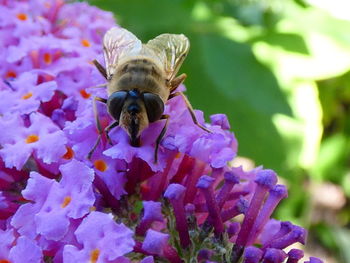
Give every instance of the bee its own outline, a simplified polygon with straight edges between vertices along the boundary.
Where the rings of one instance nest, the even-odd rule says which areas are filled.
[[[162,34],[144,44],[133,34],[125,29],[117,27],[113,27],[103,36],[103,51],[106,67],[103,67],[96,59],[93,62],[100,73],[105,77],[108,95],[107,99],[95,97],[94,104],[96,109],[95,101],[99,101],[105,103],[109,113],[114,120],[104,131],[109,142],[112,144],[108,134],[111,129],[118,126],[122,127],[127,133],[130,139],[131,146],[138,147],[141,145],[140,137],[142,132],[149,124],[162,119],[166,120],[164,126],[156,140],[154,155],[154,161],[157,162],[159,144],[165,134],[169,121],[169,116],[164,114],[164,108],[167,101],[176,96],[182,96],[192,117],[194,123],[203,130],[210,132],[207,128],[198,123],[191,105],[188,100],[182,92],[176,90],[181,83],[186,79],[186,73],[176,76],[182,64],[188,53],[190,45],[187,37],[182,34]],[[94,146],[88,154],[89,159],[97,146],[103,133],[97,120],[97,125],[99,132],[99,136]],[[98,121],[98,113],[96,117]]]

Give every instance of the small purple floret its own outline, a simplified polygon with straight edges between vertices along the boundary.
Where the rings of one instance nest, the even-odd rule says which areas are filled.
[[[223,129],[228,130],[230,129],[230,125],[226,115],[224,114],[215,114],[210,116],[211,124],[213,125],[217,125],[221,127]]]
[[[24,236],[20,236],[16,241],[16,245],[12,248],[9,254],[9,259],[13,262],[22,262],[25,258],[25,262],[40,263],[42,262],[42,249],[37,245],[36,241],[30,239]],[[1,254],[0,257],[1,259]]]
[[[223,232],[224,228],[223,223],[220,212],[220,209],[216,200],[214,196],[214,191],[212,185],[214,181],[214,178],[205,175],[201,177],[200,177],[198,182],[196,186],[201,190],[203,194],[206,201],[206,204],[209,215],[208,220],[207,218],[208,222],[211,222],[214,228],[214,232],[217,237]]]
[[[153,256],[149,256],[147,257],[146,257],[139,262],[141,263],[154,263],[154,261]]]
[[[179,184],[170,184],[167,189],[164,195],[165,197],[169,199],[174,211],[174,213],[176,220],[176,228],[179,233],[180,241],[183,248],[186,248],[190,243],[190,239],[189,235],[185,209],[184,204],[185,187]]]
[[[284,236],[278,239],[273,240],[270,245],[270,247],[276,248],[279,249],[283,249],[292,244],[296,242],[298,242],[302,244],[305,244],[306,237],[307,235],[307,231],[303,228],[299,226],[294,226],[291,232],[290,232]]]
[[[248,209],[245,215],[240,232],[238,235],[236,242],[237,242],[238,246],[243,246],[247,245],[253,234],[252,230],[254,231],[253,225],[257,219],[259,213],[265,199],[267,192],[276,184],[277,180],[277,176],[275,172],[271,170],[260,170],[257,174],[255,181],[257,185],[256,186],[254,194],[252,198]]]
[[[239,176],[237,176],[234,172],[230,171],[228,171],[224,173],[224,177],[226,181],[232,182],[234,184],[238,184],[239,182]]]
[[[228,198],[231,191],[234,186],[234,185],[239,183],[239,177],[235,175],[236,174],[231,171],[229,171],[224,173],[225,182],[224,183],[216,197],[216,200],[219,208],[221,209],[224,205]]]
[[[206,249],[201,249],[198,253],[198,259],[201,263],[202,260],[209,260],[212,255],[213,255],[213,251]]]
[[[159,222],[163,222],[163,216],[161,212],[161,204],[160,202],[148,201],[143,201],[143,208],[144,206],[143,212],[143,216],[137,228],[136,229],[136,233],[139,235],[144,235],[148,228],[150,228],[153,222],[157,221]]]
[[[222,221],[225,222],[230,219],[231,219],[240,214],[245,214],[249,206],[249,204],[248,200],[247,200],[242,197],[240,197],[240,198],[234,206],[221,212]]]
[[[291,249],[288,253],[288,259],[286,263],[298,263],[300,259],[304,257],[304,252],[302,250],[298,249]]]
[[[276,198],[282,199],[287,197],[288,195],[288,191],[285,185],[282,185],[278,184],[280,185],[275,185],[275,187],[270,191],[270,195],[272,195],[276,196]]]
[[[315,257],[310,257],[310,259],[309,263],[322,263],[324,262],[320,259]]]
[[[183,185],[177,184],[170,184],[164,194],[165,197],[171,200],[174,199],[176,199],[175,200],[180,198],[186,190],[186,189]]]
[[[248,200],[242,197],[238,200],[238,201],[236,205],[237,209],[239,212],[240,213],[245,214],[249,206],[249,204]]]
[[[248,244],[253,244],[256,239],[263,229],[263,228],[268,221],[273,212],[277,206],[281,199],[287,197],[287,190],[285,186],[283,185],[276,185],[270,190],[269,195],[258,216],[252,228]]]
[[[267,249],[264,255],[262,263],[282,263],[285,259],[287,256],[287,255],[283,250],[272,248],[268,248],[270,249]]]
[[[205,175],[201,177],[200,178],[196,186],[201,189],[206,189],[210,187],[214,181],[214,178],[213,178],[209,176]]]
[[[255,180],[256,183],[261,186],[266,187],[270,189],[277,183],[277,177],[276,173],[272,170],[268,169],[264,170],[259,171]]]
[[[244,259],[243,263],[258,263],[260,260],[263,254],[263,251],[256,247],[250,246],[245,249],[243,257]]]
[[[161,210],[161,204],[160,202],[148,201],[143,201],[143,205],[144,211],[142,220],[158,221],[161,222],[163,221],[163,216]]]
[[[185,208],[186,214],[190,215],[194,213],[195,211],[195,206],[193,204],[189,203],[185,205]]]
[[[166,246],[168,245],[169,235],[156,231],[149,229],[146,234],[146,236],[142,245],[142,249],[148,252],[148,253],[161,256],[163,253]]]
[[[270,220],[270,222],[273,222],[273,228],[277,222],[279,225],[279,229],[276,231],[270,231],[272,230],[268,228],[270,227],[265,227],[264,231],[261,236],[262,242],[264,248],[269,247],[271,242],[280,238],[291,232],[294,226],[291,222],[287,221],[280,222],[276,220]]]
[[[98,251],[98,260],[102,262],[109,262],[115,260],[123,255],[132,251],[134,246],[133,232],[123,224],[117,224],[113,219],[112,214],[107,214],[99,212],[91,212],[88,216],[84,218],[82,222],[74,233],[77,240],[80,245],[79,246],[69,245],[64,246],[63,255],[64,262],[89,262],[90,256],[93,251]]]
[[[229,237],[231,237],[237,234],[240,228],[240,226],[239,222],[232,222],[227,229],[227,234],[228,232]]]

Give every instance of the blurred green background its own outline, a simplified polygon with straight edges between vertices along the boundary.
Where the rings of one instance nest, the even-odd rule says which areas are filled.
[[[276,170],[289,188],[289,198],[283,201],[276,214],[279,219],[292,221],[310,229],[308,250],[313,254],[325,258],[325,262],[350,262],[350,211],[349,207],[350,187],[350,114],[350,1],[346,0],[211,0],[91,0],[90,3],[115,13],[118,24],[130,30],[144,42],[162,33],[183,33],[189,37],[191,44],[191,51],[181,70],[189,75],[186,80],[187,94],[194,107],[203,110],[207,118],[213,113],[224,113],[228,115],[232,129],[239,140],[239,155],[254,160],[255,164]]]

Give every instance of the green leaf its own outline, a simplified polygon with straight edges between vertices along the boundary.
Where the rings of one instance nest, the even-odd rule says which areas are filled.
[[[265,32],[265,34],[255,38],[251,39],[250,42],[255,42],[262,41],[267,43],[273,46],[277,46],[281,47],[287,51],[309,55],[309,50],[302,36],[299,35],[295,33],[288,33],[278,32],[271,30]]]
[[[215,34],[203,34],[191,37],[192,47],[185,70],[190,74],[186,83],[190,99],[195,106],[205,110],[207,115],[222,112],[226,113],[230,118],[233,130],[238,138],[240,149],[239,154],[252,158],[259,164],[282,171],[286,156],[283,146],[283,141],[272,122],[272,116],[277,113],[292,115],[285,97],[281,92],[274,76],[268,68],[257,61],[254,56],[249,45],[235,42]]]
[[[313,169],[311,174],[315,179],[330,180],[335,181],[339,183],[346,170],[346,163],[348,159],[349,147],[347,139],[344,135],[340,134],[336,134],[323,141],[319,154],[318,158]]]
[[[334,228],[332,229],[333,231],[334,239],[336,242],[338,246],[340,253],[341,261],[339,262],[350,262],[350,249],[349,251],[350,245],[350,232],[348,229],[342,228]]]

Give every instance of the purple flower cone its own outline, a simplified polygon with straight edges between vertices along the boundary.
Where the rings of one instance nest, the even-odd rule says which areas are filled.
[[[91,62],[95,59],[102,61],[102,38],[106,31],[115,25],[113,15],[84,3],[69,3],[62,0],[44,0],[12,1],[0,0],[0,35],[2,40],[0,44],[0,100],[0,194],[0,263],[44,262],[65,263],[74,262],[111,263],[144,262],[273,262],[301,262],[302,250],[286,251],[288,246],[297,242],[304,244],[307,234],[304,229],[289,222],[281,222],[271,218],[272,213],[280,201],[287,196],[286,187],[276,184],[277,176],[273,171],[257,168],[246,172],[240,167],[232,167],[227,164],[236,157],[238,144],[225,114],[210,115],[211,123],[204,123],[204,113],[195,109],[196,120],[212,132],[206,132],[194,124],[183,98],[175,97],[167,102],[164,113],[170,116],[168,129],[160,145],[157,164],[154,160],[155,143],[165,121],[158,121],[149,125],[141,134],[142,147],[132,147],[124,130],[118,127],[110,131],[111,146],[104,134],[90,159],[86,158],[98,138],[98,132],[92,101],[94,96],[107,97],[106,88],[92,88],[105,81]],[[101,129],[109,125],[112,119],[103,103],[96,103]],[[322,262],[313,256],[308,262]],[[185,90],[183,84],[178,90]],[[236,220],[243,216],[243,221]]]

